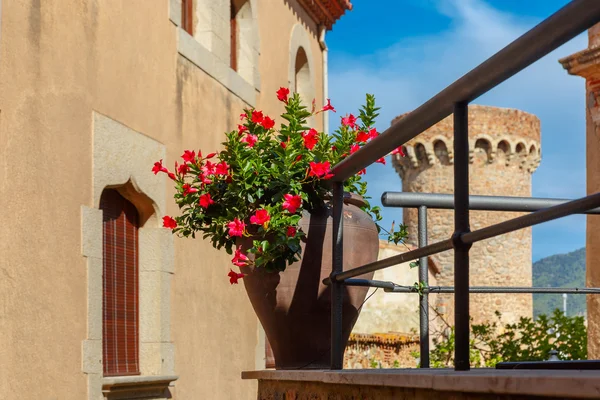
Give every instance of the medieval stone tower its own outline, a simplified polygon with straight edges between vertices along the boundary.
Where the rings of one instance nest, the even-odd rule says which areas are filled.
[[[469,107],[470,185],[470,195],[531,196],[531,174],[537,167],[541,159],[540,138],[540,123],[538,117],[518,110],[474,105]],[[393,164],[402,179],[403,191],[429,193],[453,193],[453,116],[451,115],[410,141],[405,145],[406,157],[393,156]],[[470,250],[470,286],[532,286],[531,228],[528,228],[477,243]],[[495,320],[495,310],[502,312],[502,322],[509,323],[516,322],[522,316],[532,316],[532,294],[471,294],[470,312],[474,323]],[[454,215],[452,210],[428,210],[428,240],[430,244],[450,237],[453,233]],[[520,215],[521,213],[470,211],[471,230],[482,228]],[[439,268],[437,284],[441,286],[453,286],[453,251],[448,251],[434,256]],[[452,323],[454,314],[452,294],[438,294],[433,305],[445,319]],[[403,209],[403,219],[409,230],[409,243],[417,245],[417,209]]]

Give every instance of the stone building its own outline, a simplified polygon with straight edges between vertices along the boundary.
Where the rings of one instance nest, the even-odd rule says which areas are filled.
[[[589,195],[600,192],[600,55],[600,23],[588,30],[588,48],[572,55],[564,58],[559,61],[569,74],[583,77],[585,80],[586,110],[586,193]],[[586,223],[586,287],[600,287],[600,231],[600,217],[596,215],[588,215]],[[600,297],[596,295],[587,295],[588,351],[588,359],[600,359]]]
[[[256,399],[256,382],[240,380],[240,371],[265,368],[265,340],[243,287],[230,285],[227,277],[231,257],[202,240],[178,240],[162,226],[161,217],[178,213],[172,184],[150,172],[154,162],[162,159],[170,168],[186,149],[203,150],[205,154],[219,149],[225,133],[236,128],[243,108],[254,107],[275,118],[284,110],[274,93],[283,85],[322,105],[327,97],[327,50],[324,33],[350,8],[349,0],[43,0],[0,1],[0,207],[4,222],[0,227],[0,392],[5,399],[33,399],[90,400],[141,397],[145,399]],[[118,238],[103,214],[116,210],[125,233],[119,238],[128,244],[131,257],[110,271],[131,282],[126,291],[127,305],[111,302],[116,314],[131,306],[131,336],[111,334],[104,316],[109,287],[120,283],[107,272],[105,237]],[[116,349],[125,347],[126,362],[117,366],[107,350],[109,336]],[[325,131],[326,119],[320,114],[312,121],[317,129]]]
[[[531,196],[531,174],[538,167],[541,157],[539,119],[535,116],[518,110],[472,105],[469,109],[469,126],[470,168],[469,173],[470,195],[490,195]],[[393,156],[392,163],[402,180],[402,190],[406,192],[437,193],[453,194],[453,117],[449,116],[407,143],[405,147],[407,157]],[[528,228],[477,243],[470,249],[470,286],[532,286],[531,228]],[[504,323],[516,322],[522,316],[532,316],[532,294],[471,294],[470,312],[474,323],[495,319],[495,310],[502,312]],[[434,243],[452,236],[454,224],[453,210],[430,210],[428,212],[428,243]],[[432,256],[439,270],[435,276],[438,286],[454,286],[453,250]],[[471,230],[479,229],[515,217],[519,213],[476,211],[470,211]],[[453,321],[453,294],[438,294],[436,300],[431,303],[448,322]],[[403,221],[408,227],[409,235],[408,244],[417,245],[417,209],[403,209]]]

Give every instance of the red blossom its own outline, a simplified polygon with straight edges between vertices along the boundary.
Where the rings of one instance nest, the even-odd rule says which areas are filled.
[[[214,152],[209,154],[204,158],[206,159],[210,159],[214,157],[214,156],[218,153]]]
[[[242,237],[245,229],[245,223],[241,221],[237,218],[234,218],[234,220],[230,222],[226,225],[229,230],[228,233],[230,237]]]
[[[215,172],[216,164],[213,163],[207,160],[206,165],[204,165],[201,169],[203,174],[206,175],[213,175]]]
[[[367,133],[363,131],[359,131],[356,138],[356,142],[367,142],[367,140],[371,137]]]
[[[324,179],[328,179],[334,176],[330,172],[330,164],[329,160],[324,162],[310,162],[309,171],[309,176],[313,176],[320,177]]]
[[[187,196],[188,194],[197,193],[198,191],[198,189],[193,187],[191,187],[191,185],[186,183],[182,186],[183,192],[183,196]]]
[[[302,155],[298,155],[295,160],[297,162],[301,160],[302,159]]]
[[[249,128],[244,125],[238,125],[238,135],[241,135],[248,130],[248,129]]]
[[[203,208],[207,208],[212,204],[214,203],[209,193],[207,193],[202,195],[201,195],[199,199],[199,205]]]
[[[226,162],[227,161],[223,161],[215,165],[215,174],[218,175],[227,175],[229,166]]]
[[[166,171],[168,175],[169,178],[175,181],[176,179],[177,181],[177,179],[174,173],[167,171]]]
[[[352,114],[350,114],[342,118],[342,124],[345,126],[352,128],[356,126],[356,117]]]
[[[179,165],[178,169],[177,167],[177,172],[182,175],[186,175],[189,170],[189,166],[186,164],[181,164],[183,165]]]
[[[257,123],[262,123],[263,119],[263,115],[261,111],[252,111],[252,115],[251,118],[252,122]]]
[[[302,136],[304,140],[304,145],[308,150],[312,150],[314,148],[318,141],[318,137],[317,136],[318,132],[313,128],[311,128],[308,132],[304,132],[303,131]]]
[[[164,216],[163,219],[163,227],[171,229],[175,229],[177,226],[177,224],[176,220],[169,216]]]
[[[379,134],[376,130],[376,128],[373,128],[369,130],[369,137],[372,139],[376,138]]]
[[[196,156],[195,151],[185,150],[183,155],[181,156],[186,163],[189,162],[193,163],[195,162],[195,158]]]
[[[232,270],[230,270],[230,271],[228,274],[230,281],[231,284],[238,284],[238,280],[245,277],[245,274],[241,273],[237,273]]]
[[[276,91],[278,100],[286,103],[287,105],[288,100],[289,90],[288,88],[280,87],[278,91],[277,92]]]
[[[198,176],[198,178],[202,184],[211,184],[212,182],[212,180],[208,179],[208,178],[205,174],[201,173]]]
[[[357,144],[353,144],[350,149],[350,154],[352,154],[356,152],[360,149],[360,146]]]
[[[264,226],[270,219],[270,215],[269,215],[267,210],[263,209],[258,209],[253,216],[250,217],[250,222],[253,224],[260,225]]]
[[[403,146],[400,146],[391,152],[392,156],[393,155],[399,154],[401,157],[405,157],[406,156],[404,152]]]
[[[374,162],[379,163],[380,163],[384,165],[386,164],[386,161],[384,157],[381,158]]]
[[[236,248],[236,250],[233,259],[231,260],[233,264],[239,267],[246,266],[248,263],[248,257],[243,253],[242,252],[241,246],[240,246]]]
[[[302,200],[300,195],[284,194],[284,196],[283,196],[285,200],[282,205],[283,210],[287,210],[291,213],[294,214],[298,208],[300,208],[302,204]]]
[[[243,113],[241,113],[240,116],[240,120],[243,120],[247,118],[247,113],[245,112]]]
[[[256,135],[248,134],[240,141],[246,143],[248,147],[253,148],[256,143],[258,139]]]
[[[327,104],[324,106],[323,107],[321,111],[326,111],[330,110],[334,112],[336,112],[336,111],[332,105],[331,106],[330,99],[327,99]]]
[[[295,227],[291,226],[290,225],[287,229],[286,236],[289,237],[294,237],[296,235],[297,229]]]
[[[268,130],[274,127],[275,123],[275,121],[270,118],[271,117],[265,116],[262,121],[261,123],[264,128]]]
[[[280,142],[280,146],[284,149],[287,147],[287,143],[285,142]]]
[[[364,174],[366,173],[366,169],[363,169],[356,174],[359,175],[359,176]]]
[[[167,168],[162,165],[162,158],[159,162],[155,162],[153,167],[152,169],[152,173],[153,171],[156,176],[158,172],[163,172],[167,173],[169,172]]]

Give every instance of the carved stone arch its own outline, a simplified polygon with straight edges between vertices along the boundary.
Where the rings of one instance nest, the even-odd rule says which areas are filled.
[[[415,149],[412,145],[406,145],[405,147],[406,155],[410,162],[412,168],[417,168],[418,166],[418,161]]]
[[[434,161],[433,158],[433,150],[430,144],[425,142],[415,142],[414,145],[415,155],[418,163],[424,165],[426,164],[433,165]]]
[[[308,107],[315,95],[315,66],[309,34],[301,24],[295,24],[292,29],[290,39],[290,47],[288,73],[288,82],[290,90],[295,91],[298,86],[297,78],[300,71],[302,79],[306,80],[300,83],[301,88],[303,93],[299,93]],[[298,56],[305,59],[298,60]],[[297,60],[302,64],[297,65]]]
[[[447,141],[448,139],[442,136],[437,136],[432,139],[433,148],[433,152],[436,158],[441,165],[451,165],[451,151],[449,148]]]
[[[514,154],[515,159],[520,167],[523,167],[527,161],[527,158],[528,152],[526,143],[521,140],[516,143]]]
[[[503,139],[498,140],[497,144],[495,146],[496,151],[496,155],[499,159],[503,159],[505,163],[507,166],[511,156],[511,145],[509,141],[503,138]]]
[[[480,135],[474,141],[473,159],[481,159],[485,163],[489,163],[493,160],[492,151],[493,151],[492,146],[492,142],[491,138]]]

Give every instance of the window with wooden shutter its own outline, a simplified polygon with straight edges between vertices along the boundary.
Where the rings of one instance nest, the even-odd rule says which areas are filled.
[[[102,194],[99,207],[103,210],[103,370],[104,376],[131,375],[139,375],[139,341],[138,318],[139,314],[138,297],[138,241],[139,215],[135,206],[114,189],[105,189]]]
[[[182,0],[182,19],[181,17],[182,28],[188,33],[193,36],[193,0]]]
[[[236,18],[238,8],[235,3],[235,1],[231,1],[230,10],[230,68],[237,72],[237,56],[238,28]]]

